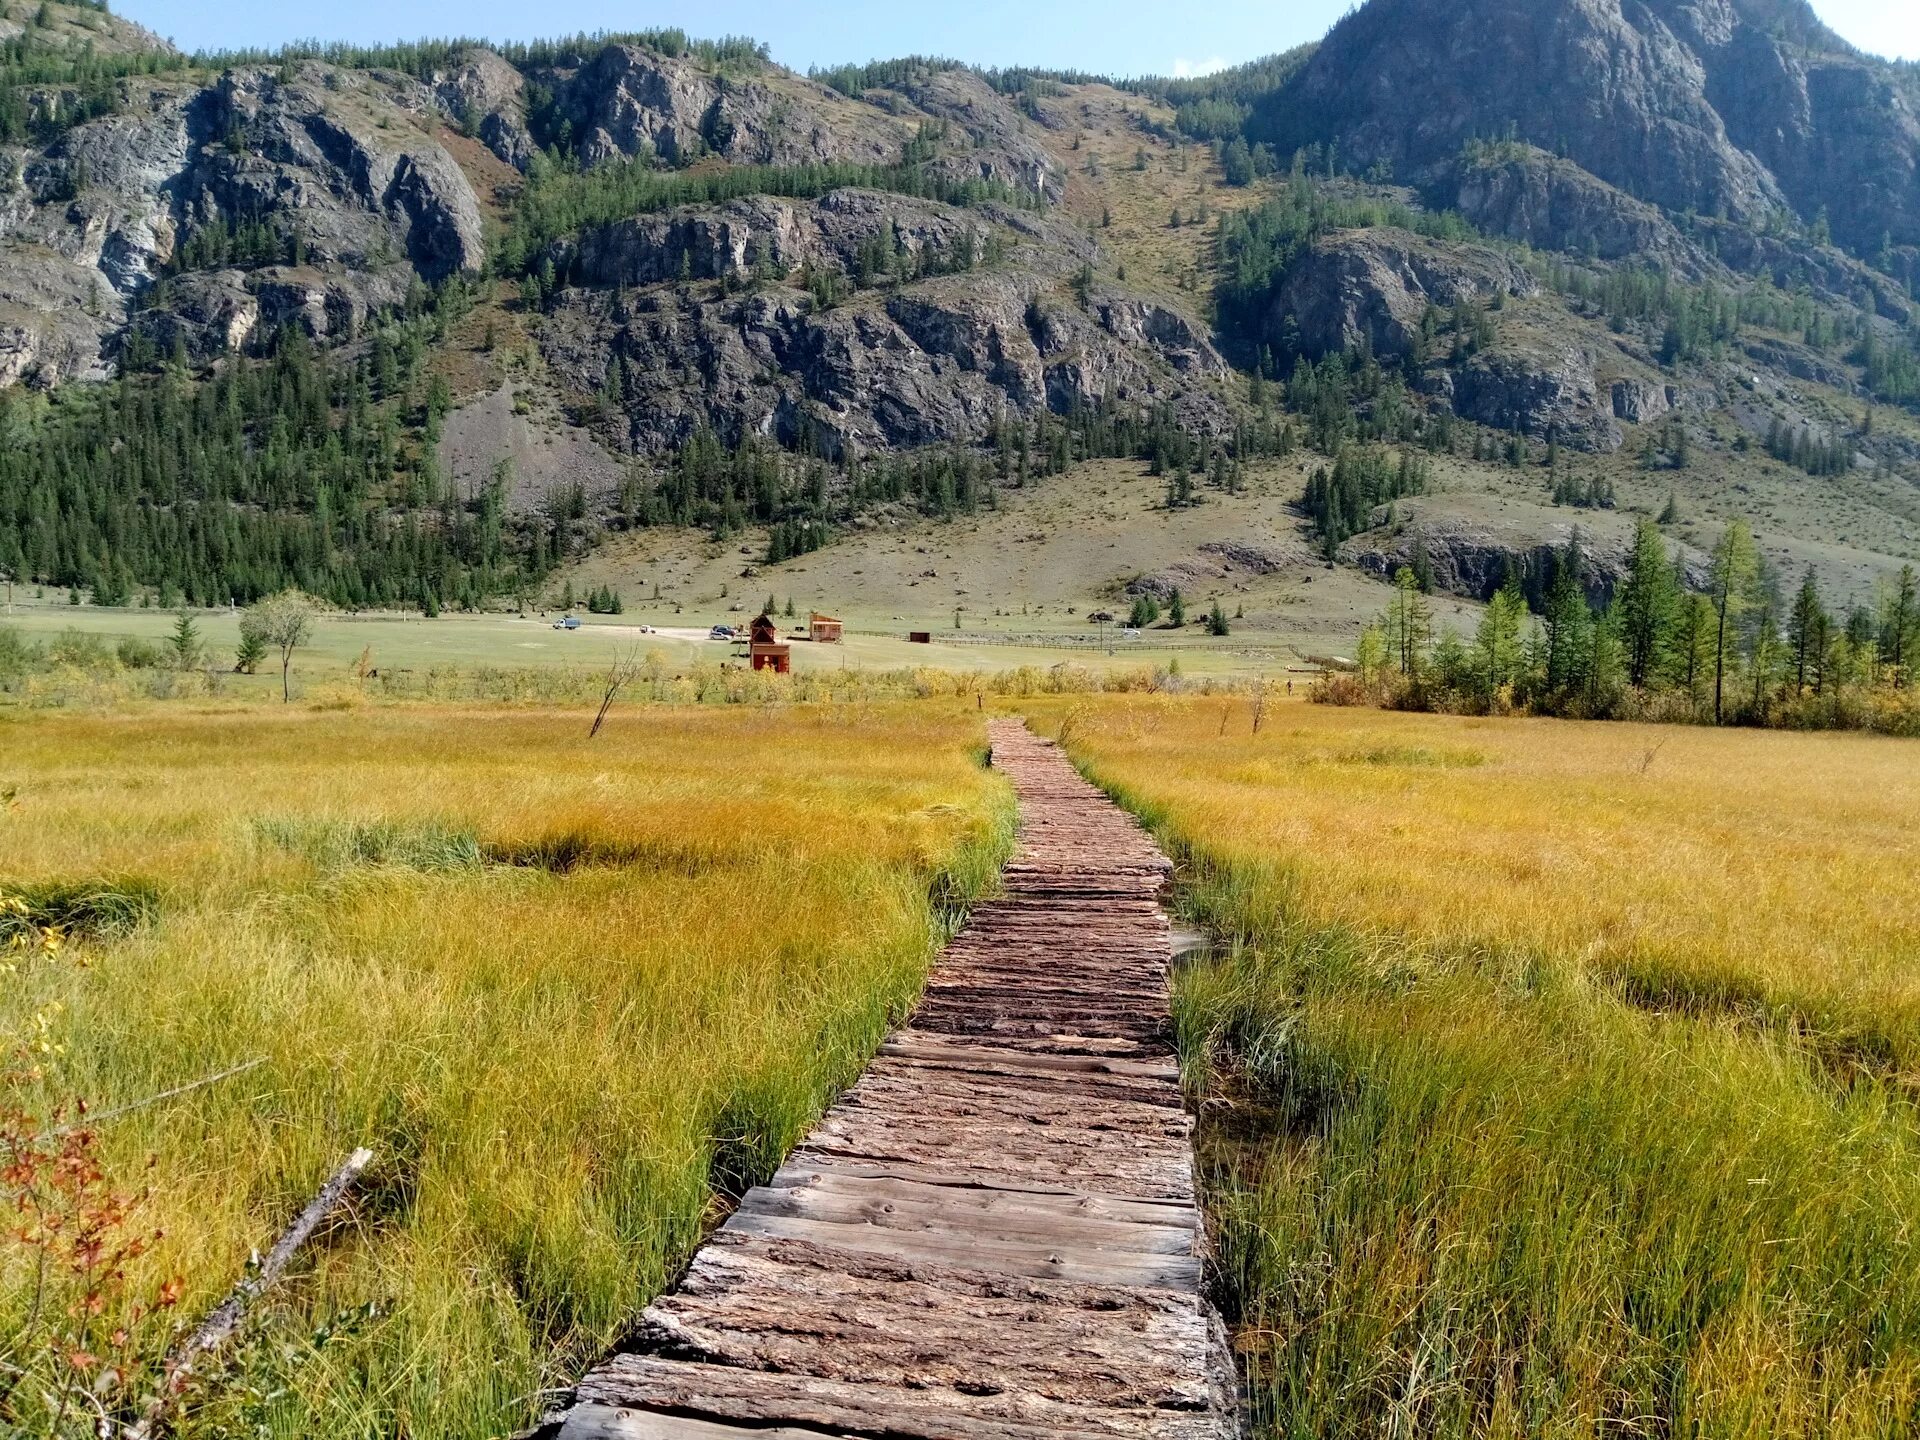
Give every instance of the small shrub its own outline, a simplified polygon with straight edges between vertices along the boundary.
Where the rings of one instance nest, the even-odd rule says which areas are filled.
[[[125,637],[116,645],[115,654],[120,666],[130,670],[153,669],[162,663],[163,657],[160,648],[151,642],[135,637]]]

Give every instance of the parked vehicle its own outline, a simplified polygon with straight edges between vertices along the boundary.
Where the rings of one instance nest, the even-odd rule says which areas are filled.
[[[730,641],[737,638],[735,630],[731,627],[723,624],[717,624],[711,628],[709,639],[714,640],[723,640]]]

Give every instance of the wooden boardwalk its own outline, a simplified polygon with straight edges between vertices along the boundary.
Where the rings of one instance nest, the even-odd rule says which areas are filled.
[[[1025,1440],[1033,1436],[1219,1438],[1239,1433],[1232,1367],[1220,1325],[1201,1295],[1201,1229],[1192,1176],[1190,1130],[1166,1033],[1170,928],[1157,899],[1171,868],[1142,830],[1021,724],[993,725],[994,760],[1014,781],[1022,806],[1021,853],[1005,874],[1005,898],[981,905],[937,965],[921,1008],[768,1185],[754,1190],[699,1254],[679,1288],[650,1307],[631,1346],[583,1379],[557,1434],[564,1440],[724,1440],[745,1435]]]

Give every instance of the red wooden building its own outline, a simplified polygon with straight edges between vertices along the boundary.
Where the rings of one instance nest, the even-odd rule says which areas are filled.
[[[749,652],[752,669],[758,671],[770,669],[780,674],[791,673],[791,646],[779,640],[778,623],[769,615],[763,614],[752,622]]]

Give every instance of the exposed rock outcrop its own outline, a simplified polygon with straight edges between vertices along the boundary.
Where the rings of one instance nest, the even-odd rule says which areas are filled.
[[[964,210],[891,194],[849,189],[810,202],[758,195],[719,206],[692,207],[621,221],[584,232],[577,244],[558,248],[555,265],[578,283],[595,286],[642,285],[675,280],[735,280],[784,277],[804,265],[824,266],[844,276],[856,276],[875,262],[893,268],[960,263],[966,255],[981,256],[995,227],[1008,226],[1025,239],[1043,235],[1061,247],[1061,260],[1092,254],[1085,237],[1064,227],[1051,227],[1021,212],[993,206]]]
[[[872,108],[853,103],[832,90],[767,66],[759,72],[721,77],[687,57],[668,57],[633,44],[608,45],[577,69],[556,71],[548,78],[555,91],[554,111],[587,165],[618,157],[656,157],[673,164],[686,164],[710,153],[741,164],[796,165],[843,161],[876,164],[896,162],[912,128]]]
[[[1576,519],[1563,510],[1522,508],[1498,520],[1476,518],[1449,511],[1433,501],[1400,501],[1400,524],[1391,531],[1373,529],[1344,543],[1340,557],[1385,580],[1414,563],[1422,551],[1437,591],[1467,599],[1487,601],[1514,573],[1536,601],[1542,598],[1557,556],[1576,542],[1583,559],[1589,600],[1604,607],[1627,575],[1637,522],[1634,517],[1608,512],[1583,512]],[[1709,580],[1709,557],[1676,541],[1668,546],[1690,588],[1703,589]]]
[[[231,71],[193,101],[188,120],[197,146],[185,172],[167,187],[188,225],[218,223],[231,218],[269,217],[316,262],[363,268],[380,265],[398,252],[428,281],[479,268],[485,257],[479,205],[467,179],[444,149],[429,136],[368,117],[370,77],[306,61],[289,74],[263,68]]]
[[[1489,147],[1456,167],[1447,197],[1451,206],[1483,232],[1519,241],[1540,249],[1564,251],[1610,262],[1631,257],[1663,261],[1684,275],[1696,275],[1707,267],[1701,255],[1657,208],[1605,183],[1571,162],[1523,145]]]
[[[1496,349],[1477,354],[1452,375],[1452,402],[1457,414],[1491,428],[1524,433],[1541,440],[1553,440],[1576,449],[1609,452],[1618,449],[1624,439],[1614,422],[1615,408],[1611,391],[1602,400],[1590,355],[1575,343],[1546,348]]]
[[[1399,229],[1381,228],[1338,232],[1316,242],[1293,266],[1277,292],[1267,323],[1269,342],[1284,350],[1298,349],[1316,355],[1367,347],[1380,356],[1402,356],[1411,350],[1429,307],[1450,308],[1468,300],[1486,301],[1497,296],[1528,296],[1538,292],[1538,282],[1511,257],[1484,246],[1445,244]]]
[[[125,110],[72,128],[46,149],[14,153],[20,182],[0,199],[0,296],[14,309],[0,379],[51,383],[110,374],[128,326],[137,323],[165,348],[179,341],[201,358],[245,344],[257,334],[293,322],[320,339],[354,333],[370,312],[405,299],[409,282],[477,271],[486,259],[479,205],[467,178],[421,120],[438,114],[430,91],[411,80],[306,63],[234,70],[206,86],[159,80],[130,98]],[[274,254],[230,257],[225,239],[245,227],[268,234]]]
[[[1192,599],[1212,589],[1244,579],[1289,574],[1318,567],[1322,562],[1298,535],[1254,537],[1202,543],[1191,557],[1177,561],[1153,573],[1135,577],[1124,585],[1125,597],[1147,597],[1166,605],[1176,590]]]
[[[918,111],[948,125],[951,144],[934,163],[933,170],[952,180],[993,182],[1058,204],[1065,196],[1065,178],[1049,151],[1025,131],[1014,108],[978,74],[964,69],[944,69],[902,84],[899,89]]]
[[[528,129],[525,102],[525,79],[516,68],[491,51],[476,47],[463,51],[456,63],[430,78],[433,94],[451,123],[482,141],[501,161],[524,170],[536,149]]]
[[[839,454],[983,439],[1002,414],[1060,413],[1110,400],[1138,408],[1172,404],[1196,430],[1223,430],[1231,414],[1215,389],[1227,370],[1195,324],[1154,301],[1121,292],[1095,291],[1086,310],[1062,302],[1039,274],[1012,268],[941,276],[888,292],[867,292],[824,310],[807,296],[774,283],[728,297],[669,287],[623,297],[604,291],[569,291],[539,330],[548,365],[579,393],[596,392],[613,376],[621,391],[631,447],[647,452],[671,448],[705,427],[730,440],[758,434]]]
[[[1640,380],[1622,379],[1613,381],[1610,387],[1612,414],[1617,419],[1638,424],[1654,422],[1671,413],[1675,406],[1676,397],[1673,387]]]

